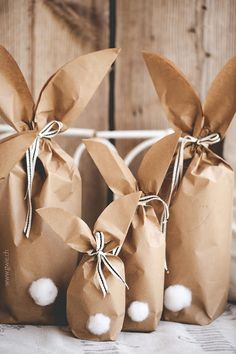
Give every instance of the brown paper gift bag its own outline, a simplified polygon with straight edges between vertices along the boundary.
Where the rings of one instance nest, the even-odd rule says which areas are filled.
[[[71,280],[67,293],[67,316],[70,327],[74,335],[82,339],[101,340],[115,340],[122,328],[125,312],[125,271],[123,263],[118,255],[123,243],[138,203],[141,193],[137,192],[128,195],[113,202],[104,210],[97,220],[94,226],[93,233],[89,228],[86,223],[79,218],[61,209],[53,208],[47,208],[39,209],[38,212],[41,216],[62,239],[73,249],[84,254],[84,255]]]
[[[83,140],[92,158],[106,182],[113,192],[117,195],[124,195],[139,190],[143,192],[123,247],[121,251],[121,258],[124,262],[126,271],[126,278],[129,288],[126,292],[126,313],[123,330],[132,331],[150,331],[155,330],[159,322],[161,316],[163,305],[164,277],[165,255],[165,238],[163,232],[162,233],[164,224],[160,226],[159,220],[154,211],[153,204],[160,204],[162,211],[164,202],[159,198],[158,194],[167,170],[172,159],[177,145],[180,134],[176,133],[168,136],[154,144],[145,155],[139,168],[137,179],[136,179],[119,155],[110,149],[98,139]],[[168,214],[168,209],[164,211]],[[164,222],[168,221],[163,219]]]
[[[235,94],[236,90],[236,57],[232,58],[223,68],[213,82],[208,92],[203,108],[198,97],[186,79],[172,63],[159,55],[150,53],[144,53],[144,58],[156,89],[168,118],[173,126],[183,131],[183,138],[178,147],[175,162],[171,190],[172,195],[170,207],[170,217],[167,230],[167,261],[169,272],[165,279],[164,319],[173,321],[203,325],[211,322],[224,311],[227,299],[228,289],[230,253],[233,183],[233,173],[229,165],[221,158],[210,150],[208,146],[217,142],[223,138],[236,110]]]
[[[113,62],[117,56],[117,49],[105,50],[82,56],[72,61],[61,68],[47,81],[40,94],[37,104],[35,105],[23,76],[14,60],[4,48],[0,47],[0,68],[1,74],[0,97],[0,113],[4,120],[16,130],[16,134],[0,142],[0,198],[1,202],[0,217],[0,323],[28,323],[51,324],[65,322],[65,300],[66,290],[77,263],[77,253],[60,240],[42,221],[35,212],[35,208],[54,206],[62,208],[80,216],[81,202],[81,181],[79,173],[71,157],[64,152],[51,138],[61,131],[68,128],[84,109]]]

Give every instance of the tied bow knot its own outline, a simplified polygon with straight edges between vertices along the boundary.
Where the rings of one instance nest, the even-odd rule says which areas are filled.
[[[173,171],[171,189],[170,196],[171,196],[175,188],[178,186],[183,175],[184,155],[184,151],[185,147],[189,144],[194,144],[198,146],[209,147],[207,146],[215,144],[219,142],[220,142],[221,139],[219,134],[217,133],[213,133],[201,138],[198,138],[188,135],[182,138],[180,138],[179,146],[176,153],[176,157],[175,159]]]
[[[32,207],[32,188],[35,171],[36,164],[39,153],[40,143],[41,139],[45,138],[49,139],[55,137],[59,133],[60,133],[63,127],[63,123],[59,121],[53,120],[46,125],[38,134],[31,146],[27,149],[26,154],[26,161],[27,183],[27,190],[26,194],[25,199],[27,198],[28,206],[27,214],[23,232],[26,237],[29,238],[32,221],[33,208]]]
[[[119,254],[121,247],[119,246],[113,249],[112,251],[108,252],[104,252],[105,241],[103,232],[96,232],[94,236],[95,237],[96,245],[96,249],[90,250],[88,253],[89,256],[94,256],[97,258],[96,271],[98,279],[98,281],[103,293],[104,298],[108,292],[108,286],[103,272],[102,265],[104,265],[109,271],[109,272],[113,275],[128,287],[125,281],[119,273],[114,267],[111,263],[107,257],[108,256],[116,256]]]

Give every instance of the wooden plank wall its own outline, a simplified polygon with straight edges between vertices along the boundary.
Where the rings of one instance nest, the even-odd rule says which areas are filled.
[[[141,50],[157,52],[173,60],[180,69],[184,72],[202,99],[205,95],[210,83],[225,62],[232,56],[236,54],[236,1],[232,0],[151,0],[147,1],[139,0],[117,1],[116,15],[117,19],[117,30],[116,45],[124,48],[116,65],[116,73],[115,92],[116,96],[115,115],[115,125],[117,129],[154,129],[167,127],[168,125],[140,54]],[[123,154],[128,148],[132,146],[133,142],[124,143],[118,145]]]
[[[203,99],[211,81],[226,60],[236,53],[236,0],[93,0],[0,0],[0,43],[6,47],[19,63],[35,98],[46,79],[63,64],[78,55],[112,46],[122,47],[122,51],[115,66],[115,70],[106,78],[88,107],[74,126],[98,129],[154,129],[167,127],[167,123],[143,61],[140,51],[145,50],[161,53],[175,62],[187,76],[199,94]],[[81,172],[84,184],[83,191],[83,216],[91,224],[106,204],[107,193],[105,185],[88,157],[84,156],[81,166]],[[64,137],[58,140],[71,155],[79,142],[77,138],[69,139]],[[122,141],[115,142],[122,156],[134,145],[134,141]]]

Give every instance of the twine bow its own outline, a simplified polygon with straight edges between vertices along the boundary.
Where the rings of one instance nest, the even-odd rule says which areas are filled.
[[[100,287],[101,287],[103,294],[104,298],[108,292],[108,286],[103,272],[102,265],[103,264],[110,272],[112,274],[128,287],[125,281],[119,273],[114,267],[111,263],[107,257],[108,256],[116,256],[119,254],[121,247],[119,246],[115,248],[110,252],[104,252],[105,241],[104,240],[104,236],[103,232],[96,232],[94,236],[95,237],[96,245],[96,250],[92,250],[88,252],[89,257],[90,256],[94,256],[97,258],[96,271]]]
[[[160,227],[161,227],[161,231],[164,235],[165,238],[166,236],[167,224],[169,217],[169,208],[166,202],[157,195],[146,195],[148,196],[144,196],[139,199],[139,205],[144,205],[144,207],[148,203],[152,201],[158,201],[162,203],[163,205],[163,212],[161,216]],[[167,263],[165,259],[165,270],[168,271]]]
[[[39,154],[40,140],[44,138],[48,138],[49,139],[56,136],[63,128],[63,123],[59,121],[53,120],[46,125],[39,133],[30,147],[26,150],[26,160],[27,182],[27,190],[26,194],[25,199],[27,198],[28,209],[25,223],[23,232],[26,237],[29,238],[32,221],[33,208],[32,207],[32,190],[33,180],[35,172],[35,168],[37,160]]]
[[[139,199],[139,205],[146,205],[150,202],[154,201],[158,201],[162,203],[163,205],[163,212],[161,216],[161,220],[160,224],[162,233],[165,235],[166,235],[166,227],[169,216],[169,209],[167,203],[163,200],[157,195],[146,195],[148,196],[144,196]]]
[[[184,155],[184,151],[185,147],[189,144],[194,144],[198,146],[202,146],[207,147],[214,144],[218,143],[221,139],[220,140],[220,135],[217,133],[213,133],[203,138],[198,138],[191,136],[188,135],[180,139],[178,150],[177,148],[176,156],[174,164],[172,179],[171,189],[170,196],[171,196],[174,190],[179,184],[181,180],[183,175]]]

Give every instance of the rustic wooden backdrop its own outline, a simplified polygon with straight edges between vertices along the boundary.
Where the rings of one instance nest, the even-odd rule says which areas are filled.
[[[210,82],[227,59],[236,54],[236,0],[39,0],[0,0],[0,43],[5,46],[16,59],[25,76],[33,95],[36,98],[43,84],[49,76],[63,64],[81,54],[111,46],[121,47],[122,51],[113,70],[103,83],[85,111],[74,126],[98,129],[154,129],[167,127],[166,121],[140,53],[141,49],[162,53],[176,63],[187,76],[203,99]],[[81,172],[84,183],[83,194],[83,215],[86,220],[92,222],[107,203],[107,191],[105,185],[88,157],[84,156],[81,166]],[[64,137],[59,139],[65,149],[72,154],[79,140]],[[119,141],[116,145],[123,156],[133,145],[134,141]]]

